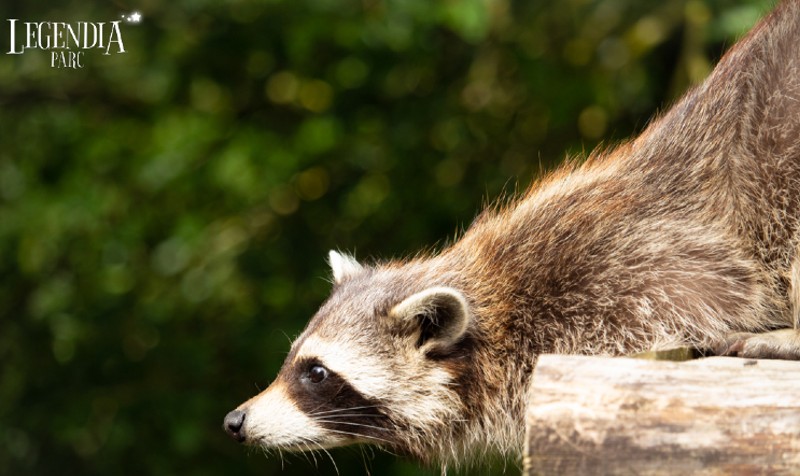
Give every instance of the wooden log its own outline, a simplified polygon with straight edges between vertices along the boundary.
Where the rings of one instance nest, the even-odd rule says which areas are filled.
[[[715,357],[678,363],[620,358],[546,355],[540,357],[534,373],[531,402],[527,415],[527,431],[524,463],[526,475],[631,475],[696,474],[711,475],[800,474],[800,362]]]

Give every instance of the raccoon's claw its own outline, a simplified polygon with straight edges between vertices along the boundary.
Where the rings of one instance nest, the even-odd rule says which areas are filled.
[[[800,330],[790,329],[782,329],[761,334],[747,333],[735,333],[730,335],[713,347],[714,354],[721,356],[731,356],[758,359],[771,359],[800,360]]]

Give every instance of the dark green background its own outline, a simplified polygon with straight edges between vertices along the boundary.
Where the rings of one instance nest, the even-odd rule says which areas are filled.
[[[9,51],[8,18],[24,21],[109,21],[139,9],[145,18],[139,25],[122,24],[125,54],[86,53],[83,70],[52,69],[48,51],[0,56],[0,474],[334,474],[329,457],[288,456],[285,463],[237,445],[220,429],[224,414],[270,383],[290,344],[329,291],[325,255],[330,248],[355,251],[359,258],[402,256],[426,247],[440,247],[468,224],[485,202],[515,191],[563,159],[624,138],[644,127],[651,116],[704,76],[727,46],[769,8],[765,1],[663,1],[323,0],[265,1],[143,0],[136,2],[3,2],[0,6],[0,52]],[[332,450],[340,474],[418,474],[418,466],[373,450]]]

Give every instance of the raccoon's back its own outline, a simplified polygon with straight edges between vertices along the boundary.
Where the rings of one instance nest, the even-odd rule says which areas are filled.
[[[787,1],[782,4],[724,56],[710,77],[701,85],[689,93],[666,115],[650,126],[631,146],[638,158],[630,164],[635,171],[648,177],[647,181],[660,182],[665,193],[675,202],[694,202],[703,207],[699,219],[724,225],[742,241],[742,245],[766,266],[778,274],[785,273],[795,258],[800,218],[800,47],[800,1]]]

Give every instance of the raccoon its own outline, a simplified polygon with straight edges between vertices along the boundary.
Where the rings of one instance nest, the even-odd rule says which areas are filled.
[[[450,464],[478,459],[489,452],[515,458],[523,448],[524,414],[531,392],[531,373],[542,353],[621,355],[674,346],[691,346],[725,355],[797,359],[800,355],[798,320],[800,306],[800,70],[800,0],[784,1],[724,56],[709,78],[649,125],[638,138],[607,151],[595,152],[582,164],[570,163],[540,180],[514,203],[497,205],[481,213],[461,238],[437,254],[366,265],[334,250],[328,255],[334,282],[331,295],[294,343],[274,383],[224,417],[224,429],[237,441],[266,448],[303,451],[360,443],[371,444],[429,463]]]

